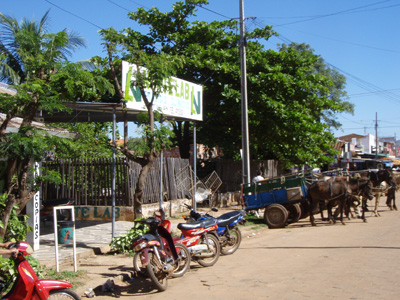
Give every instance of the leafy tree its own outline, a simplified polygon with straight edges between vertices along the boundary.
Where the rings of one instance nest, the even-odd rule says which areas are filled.
[[[109,137],[112,129],[112,124],[110,123],[84,122],[86,123],[57,123],[55,126],[67,129],[76,135],[70,139],[60,138],[50,138],[57,153],[57,158],[88,158],[111,157],[112,153],[112,148]]]
[[[49,112],[67,110],[63,104],[64,101],[73,101],[80,99],[92,100],[97,99],[107,92],[112,94],[112,87],[103,77],[95,76],[78,65],[69,62],[65,59],[76,49],[84,45],[83,39],[76,35],[65,30],[55,33],[47,32],[48,11],[39,22],[24,19],[20,24],[15,18],[0,14],[0,75],[1,81],[8,83],[17,91],[16,95],[0,94],[0,111],[5,112],[6,116],[0,126],[0,154],[7,159],[6,172],[3,173],[4,191],[8,196],[7,205],[1,213],[1,220],[5,227],[0,229],[0,236],[4,237],[12,208],[16,205],[22,210],[40,185],[40,180],[32,181],[28,176],[31,160],[41,161],[46,151],[52,151],[53,142],[47,134],[31,126],[38,111],[43,110]],[[22,123],[17,133],[5,134],[9,121],[14,117],[22,117]]]
[[[335,120],[335,114],[343,111],[352,112],[353,106],[345,100],[345,77],[325,65],[322,58],[314,54],[308,45],[283,45],[279,51],[268,50],[263,46],[274,33],[270,25],[247,33],[247,59],[249,111],[249,122],[251,153],[252,159],[280,159],[288,165],[317,165],[329,161],[334,153],[332,146],[335,141],[329,129],[340,125]],[[199,5],[206,5],[207,1],[193,1],[177,2],[171,12],[164,13],[155,8],[149,10],[139,9],[130,15],[140,24],[150,27],[148,35],[136,35],[137,41],[141,46],[144,53],[166,53],[170,55],[183,57],[185,61],[184,67],[178,70],[176,76],[189,81],[204,85],[204,120],[197,125],[199,142],[210,147],[220,146],[226,158],[240,158],[241,138],[240,80],[239,21],[231,20],[220,22],[216,21],[209,23],[196,21],[191,23],[187,20],[192,16]],[[189,123],[174,122],[174,129],[178,145],[188,151],[191,140],[190,136]],[[182,156],[187,158],[188,152]]]
[[[119,32],[111,28],[101,31],[106,49],[108,53],[108,60],[111,73],[116,90],[121,100],[125,104],[124,97],[115,68],[114,60],[119,61],[118,53],[121,53],[121,58],[136,66],[136,70],[133,71],[135,78],[131,84],[139,91],[148,112],[139,114],[137,118],[137,123],[141,129],[143,139],[138,140],[138,142],[133,144],[133,149],[128,148],[127,122],[125,117],[125,128],[124,133],[125,139],[123,148],[118,148],[126,157],[140,164],[141,168],[134,196],[134,210],[136,217],[140,217],[145,182],[152,165],[159,156],[161,150],[165,148],[169,148],[171,144],[170,138],[172,134],[169,124],[163,117],[162,113],[153,109],[154,100],[163,92],[168,90],[172,87],[166,79],[176,74],[178,68],[181,68],[183,61],[179,56],[174,56],[158,52],[156,45],[149,44],[150,33],[146,36],[130,28],[126,28]],[[147,89],[151,89],[151,96],[148,97],[145,91]],[[130,13],[131,19],[136,20],[135,13]],[[142,51],[146,48],[147,52]],[[123,49],[119,51],[116,49]]]

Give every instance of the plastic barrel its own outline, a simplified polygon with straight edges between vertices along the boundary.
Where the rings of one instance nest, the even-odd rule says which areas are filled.
[[[72,243],[73,239],[74,226],[74,222],[72,221],[58,221],[58,243],[61,244],[67,244]]]

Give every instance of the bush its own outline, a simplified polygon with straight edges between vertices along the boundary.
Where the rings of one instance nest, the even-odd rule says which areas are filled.
[[[135,225],[125,234],[113,238],[110,244],[111,249],[120,253],[133,253],[132,244],[133,240],[137,237],[146,233],[149,229],[147,225],[137,222],[135,222]]]
[[[32,227],[27,224],[28,215],[17,215],[17,211],[18,207],[14,206],[9,219],[5,236],[4,241],[10,241],[14,242],[19,241],[26,241],[27,233],[32,231]],[[16,270],[14,264],[13,258],[4,258],[0,255],[0,274],[1,278],[6,284],[11,285],[11,282],[15,280],[16,276]],[[27,257],[27,259],[31,264],[35,271],[39,276],[41,272],[40,268],[40,264],[37,260],[32,257]],[[0,194],[0,214],[5,209],[8,197],[8,194]],[[0,226],[4,228],[4,225],[0,220]]]

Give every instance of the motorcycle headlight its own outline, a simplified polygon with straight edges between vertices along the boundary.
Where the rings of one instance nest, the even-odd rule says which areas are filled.
[[[135,246],[134,247],[134,252],[138,252],[143,249],[147,246],[147,242],[146,241],[142,241]]]

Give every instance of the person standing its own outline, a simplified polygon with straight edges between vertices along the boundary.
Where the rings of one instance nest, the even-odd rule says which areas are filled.
[[[255,176],[252,180],[253,183],[259,181],[264,180],[264,177],[262,175],[262,171],[260,170],[257,171],[257,176]]]

